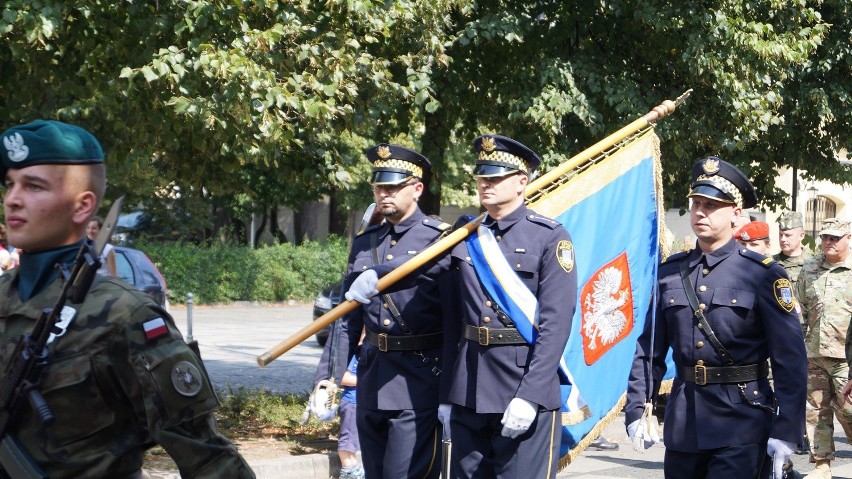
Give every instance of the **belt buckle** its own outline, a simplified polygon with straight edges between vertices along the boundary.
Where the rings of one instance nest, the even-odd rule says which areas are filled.
[[[388,350],[388,344],[387,339],[388,335],[385,333],[382,333],[378,334],[378,349],[382,352],[387,352]]]
[[[479,345],[484,346],[490,346],[490,338],[489,331],[487,327],[482,326],[477,328],[477,338]]]
[[[694,375],[695,383],[699,385],[707,385],[707,373],[706,366],[702,365],[696,365],[694,368]]]

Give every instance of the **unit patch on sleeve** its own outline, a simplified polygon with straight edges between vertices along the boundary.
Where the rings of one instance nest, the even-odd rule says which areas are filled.
[[[569,273],[573,270],[574,264],[574,253],[573,244],[567,240],[561,240],[557,245],[556,250],[556,254],[559,264],[565,271]]]
[[[795,301],[792,290],[792,286],[789,280],[783,278],[775,280],[773,288],[776,300],[785,311],[790,312],[795,308]]]
[[[202,388],[202,374],[197,366],[187,361],[182,360],[177,362],[173,367],[171,377],[172,383],[176,391],[180,394],[187,397],[192,397],[198,394]]]

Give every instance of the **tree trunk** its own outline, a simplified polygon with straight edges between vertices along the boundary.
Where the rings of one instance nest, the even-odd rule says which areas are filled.
[[[431,178],[426,179],[428,185],[419,201],[420,209],[428,215],[440,215],[441,189],[446,161],[445,155],[450,139],[452,121],[449,117],[449,106],[443,103],[434,113],[425,112],[425,131],[421,138],[422,152],[431,161]],[[433,81],[435,96],[438,100],[442,101],[442,94],[447,81],[445,70],[439,70],[434,77]]]
[[[269,229],[271,234],[277,243],[287,243],[288,241],[287,237],[279,227],[278,220],[278,206],[277,204],[270,208],[269,213]]]
[[[344,209],[337,197],[337,192],[335,191],[330,194],[329,209],[329,233],[342,237],[347,236],[347,229],[349,212]]]

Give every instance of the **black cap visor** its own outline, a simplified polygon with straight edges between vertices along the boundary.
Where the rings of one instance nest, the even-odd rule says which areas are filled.
[[[688,197],[697,196],[702,196],[717,200],[722,202],[734,204],[736,203],[735,199],[725,192],[710,184],[699,181],[694,184],[688,196]]]
[[[517,167],[513,165],[490,163],[477,163],[474,168],[473,175],[477,177],[497,177],[509,175],[514,173],[521,172]]]
[[[370,183],[373,185],[396,185],[404,182],[413,177],[412,172],[405,170],[389,169],[373,170]]]

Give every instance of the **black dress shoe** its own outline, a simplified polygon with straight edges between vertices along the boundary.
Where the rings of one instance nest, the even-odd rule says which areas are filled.
[[[619,450],[619,444],[608,441],[604,436],[599,436],[597,439],[590,443],[589,448],[597,449],[601,451],[606,450]]]

